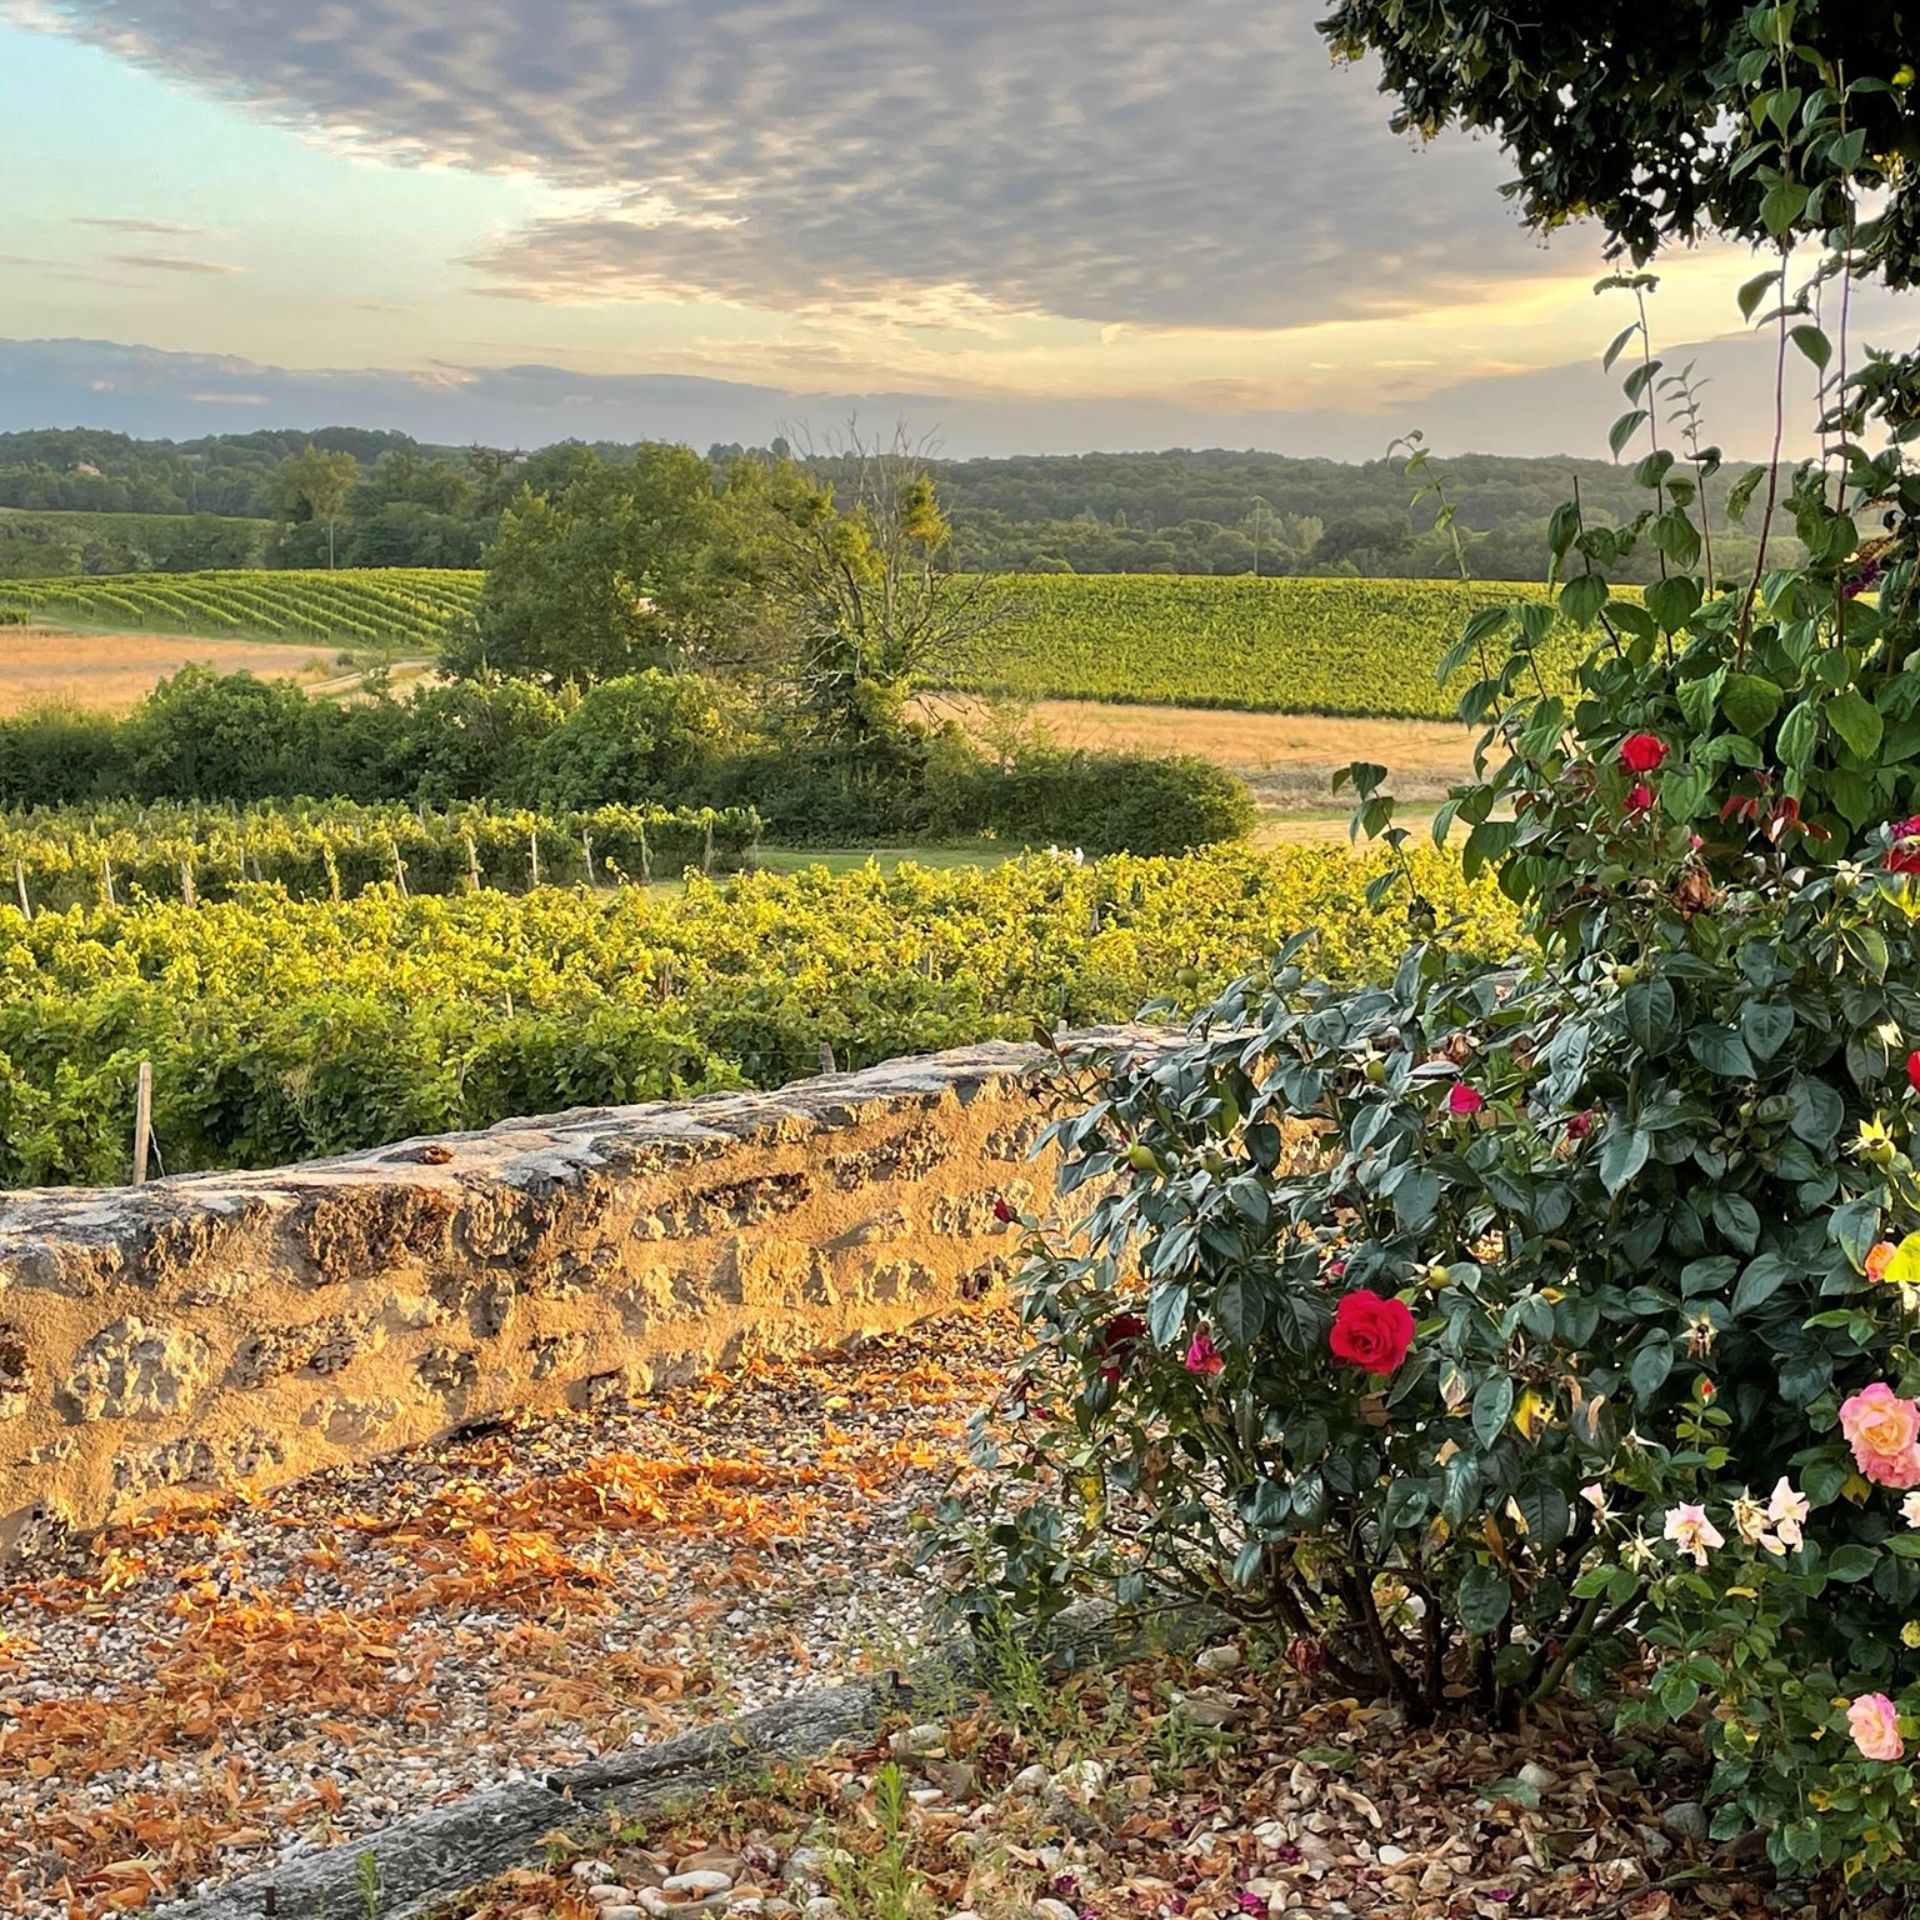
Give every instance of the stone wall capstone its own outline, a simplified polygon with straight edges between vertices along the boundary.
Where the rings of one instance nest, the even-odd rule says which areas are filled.
[[[995,1216],[996,1195],[1023,1207],[1052,1190],[1052,1167],[1031,1157],[1054,1098],[1040,1049],[995,1043],[798,1083],[778,1092],[714,1095],[687,1103],[573,1111],[269,1172],[195,1174],[136,1188],[20,1191],[0,1198],[0,1559],[32,1551],[77,1530],[215,1492],[263,1488],[524,1408],[604,1408],[737,1360],[890,1329],[993,1289],[1010,1271],[1011,1237]]]

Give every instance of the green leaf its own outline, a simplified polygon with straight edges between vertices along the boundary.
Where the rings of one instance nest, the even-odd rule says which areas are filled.
[[[1757,1244],[1760,1225],[1757,1209],[1744,1196],[1722,1192],[1715,1196],[1712,1206],[1713,1219],[1726,1239],[1744,1252],[1752,1252]]]
[[[1811,761],[1818,739],[1818,711],[1811,699],[1802,699],[1789,713],[1779,729],[1777,747],[1782,763],[1792,772],[1803,772]]]
[[[1879,1564],[1879,1556],[1872,1548],[1851,1542],[1835,1550],[1826,1564],[1826,1577],[1831,1581],[1851,1584],[1867,1578]]]
[[[1219,1289],[1214,1301],[1214,1316],[1223,1335],[1231,1343],[1242,1346],[1251,1345],[1258,1337],[1265,1323],[1266,1313],[1264,1297],[1256,1282],[1245,1274],[1236,1273],[1229,1276]]]
[[[1677,507],[1657,516],[1649,525],[1648,534],[1656,548],[1680,567],[1690,567],[1699,556],[1702,544],[1698,530],[1687,515]]]
[[[1833,348],[1828,336],[1816,325],[1804,324],[1791,328],[1789,337],[1810,362],[1818,369],[1824,371],[1831,361]]]
[[[1650,1400],[1668,1378],[1675,1362],[1675,1351],[1671,1341],[1664,1333],[1652,1337],[1636,1351],[1628,1368],[1628,1379],[1637,1397],[1643,1401]]]
[[[1150,1297],[1148,1316],[1150,1335],[1155,1345],[1162,1348],[1174,1345],[1184,1330],[1189,1302],[1189,1291],[1185,1283],[1157,1286]]]
[[[1690,576],[1680,575],[1656,583],[1648,588],[1645,595],[1645,607],[1665,633],[1677,632],[1701,606],[1702,596],[1699,584]]]
[[[1723,712],[1738,732],[1744,735],[1758,737],[1778,714],[1784,698],[1783,689],[1772,680],[1757,674],[1741,672],[1729,672],[1721,690],[1720,704]]]
[[[1797,1075],[1788,1089],[1790,1107],[1789,1124],[1793,1133],[1816,1150],[1829,1147],[1838,1135],[1845,1118],[1844,1102],[1838,1092],[1824,1083],[1803,1075]]]
[[[1657,1055],[1668,1045],[1673,1034],[1677,1017],[1675,996],[1671,984],[1664,978],[1656,977],[1629,987],[1624,997],[1624,1015],[1629,1036],[1644,1054]]]
[[[1840,737],[1858,758],[1869,761],[1876,754],[1883,736],[1884,724],[1881,712],[1856,689],[1848,688],[1830,699],[1825,708],[1826,716]]]
[[[1473,1429],[1483,1449],[1490,1450],[1503,1432],[1514,1405],[1514,1387],[1511,1377],[1504,1373],[1497,1373],[1484,1381],[1473,1397],[1471,1416]]]
[[[1754,277],[1742,285],[1737,296],[1739,308],[1743,318],[1750,321],[1771,290],[1782,282],[1783,274],[1781,269],[1773,269]]]
[[[1617,419],[1609,431],[1608,439],[1611,451],[1617,457],[1651,416],[1645,409],[1635,409]]]
[[[1635,322],[1622,330],[1609,345],[1603,356],[1603,370],[1610,371],[1621,353],[1639,332],[1639,323]]]
[[[1610,590],[1604,578],[1597,574],[1582,574],[1574,577],[1567,582],[1560,595],[1560,606],[1563,613],[1582,628],[1591,626],[1610,596]]]
[[[1493,1632],[1506,1617],[1511,1607],[1511,1589],[1507,1577],[1496,1567],[1476,1562],[1464,1575],[1457,1590],[1457,1607],[1462,1628],[1472,1636],[1483,1637]]]
[[[1735,1289],[1730,1309],[1735,1318],[1754,1311],[1767,1302],[1793,1275],[1794,1269],[1776,1253],[1761,1253],[1747,1265]]]
[[[1752,1078],[1756,1068],[1744,1042],[1738,1033],[1725,1029],[1708,1027],[1697,1029],[1688,1036],[1689,1049],[1697,1060],[1711,1071],[1724,1077],[1742,1079]]]
[[[1809,200],[1809,187],[1784,179],[1768,190],[1761,203],[1761,219],[1768,233],[1777,239],[1787,233],[1804,214]]]
[[[1741,1009],[1740,1029],[1749,1051],[1759,1061],[1771,1060],[1794,1030],[1795,1016],[1790,1006],[1765,1002],[1750,1002]]]
[[[1646,1164],[1652,1146],[1649,1135],[1638,1129],[1628,1129],[1615,1125],[1601,1145],[1598,1163],[1601,1180],[1609,1194],[1618,1194]]]
[[[1409,1232],[1417,1232],[1431,1221],[1439,1201],[1441,1186],[1438,1176],[1425,1168],[1410,1171],[1399,1183],[1392,1196],[1394,1213],[1401,1226]]]

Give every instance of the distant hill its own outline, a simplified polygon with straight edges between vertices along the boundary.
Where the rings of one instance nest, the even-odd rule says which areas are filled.
[[[954,564],[967,571],[1452,577],[1456,570],[1450,545],[1434,533],[1434,502],[1412,510],[1408,483],[1392,460],[1351,464],[1248,451],[1178,449],[1154,452],[929,461],[955,526]],[[0,539],[0,577],[36,572],[163,570],[244,563],[235,545],[217,546],[203,516],[276,522],[274,470],[309,444],[354,456],[363,474],[342,522],[339,560],[350,565],[477,565],[501,511],[525,484],[542,491],[567,484],[578,442],[534,452],[424,445],[399,432],[325,428],[257,431],[173,442],[86,429],[0,433],[0,507],[40,514],[197,516],[172,531],[152,523],[140,540],[116,540],[108,527],[15,527]],[[1618,522],[1647,503],[1626,466],[1601,461],[1466,454],[1438,460],[1476,578],[1532,581],[1543,574],[1547,517],[1578,483],[1585,509],[1596,521]],[[265,538],[256,529],[233,537],[268,566],[311,566],[327,559],[319,528],[307,524]],[[1752,538],[1726,526],[1720,504],[1737,468],[1708,488],[1716,504],[1716,561],[1727,571],[1751,562]],[[708,452],[716,464],[749,457],[753,450],[719,445]],[[600,444],[593,451],[615,458],[627,449]]]

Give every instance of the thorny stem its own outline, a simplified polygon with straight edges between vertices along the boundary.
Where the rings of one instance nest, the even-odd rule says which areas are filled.
[[[1736,648],[1736,666],[1745,669],[1754,603],[1764,574],[1770,533],[1777,503],[1779,470],[1784,431],[1785,401],[1784,386],[1788,342],[1786,286],[1787,264],[1791,251],[1791,240],[1782,241],[1774,395],[1774,424],[1766,497],[1754,569],[1743,604]]]

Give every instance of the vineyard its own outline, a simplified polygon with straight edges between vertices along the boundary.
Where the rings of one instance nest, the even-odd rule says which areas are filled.
[[[166,631],[205,637],[236,636],[434,651],[453,620],[471,615],[478,603],[482,575],[476,571],[395,568],[347,570],[245,570],[0,581],[0,616],[65,622],[105,628]]]
[[[1028,575],[999,581],[1006,616],[952,681],[961,690],[1030,698],[1064,698],[1379,717],[1452,718],[1460,689],[1437,687],[1435,670],[1474,609],[1523,596],[1530,590],[1443,581],[1122,575]]]
[[[1458,693],[1435,686],[1435,668],[1475,607],[1528,590],[1420,580],[1039,574],[1003,577],[997,584],[1006,615],[960,668],[942,677],[956,689],[1031,698],[1065,698],[1365,716],[1451,718]],[[0,614],[219,636],[254,636],[436,651],[455,619],[472,617],[484,575],[454,570],[364,569],[349,571],[245,571],[0,582]]]
[[[403,897],[397,886],[374,886],[355,899],[300,902],[268,889],[191,908],[175,899],[34,915],[0,907],[0,1184],[111,1183],[127,1178],[137,1065],[152,1062],[154,1133],[166,1169],[271,1165],[524,1114],[780,1083],[817,1070],[824,1045],[842,1068],[1051,1024],[1127,1018],[1157,994],[1208,994],[1298,927],[1322,928],[1320,963],[1337,977],[1381,973],[1397,960],[1406,931],[1399,914],[1366,910],[1361,890],[1380,864],[1332,848],[1260,854],[1237,846],[1179,859],[1029,857],[996,868],[745,875],[720,884],[693,878],[683,899],[631,888]],[[1490,888],[1467,888],[1455,862],[1422,850],[1414,870],[1443,915],[1462,919],[1454,941],[1478,952],[1504,950],[1515,936],[1512,913]]]
[[[636,883],[739,868],[759,835],[760,822],[751,809],[649,809],[613,805],[556,815],[473,806],[439,812],[334,801],[299,801],[242,808],[185,805],[0,814],[0,877],[10,876],[13,902],[26,913],[164,898],[190,905],[230,898],[249,885],[275,884],[296,900],[340,900],[388,883],[404,895],[457,893],[487,888],[523,891],[539,885]]]

